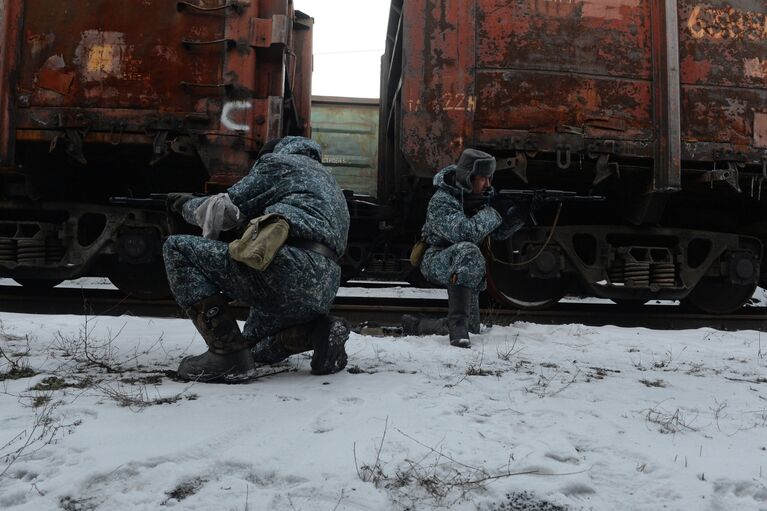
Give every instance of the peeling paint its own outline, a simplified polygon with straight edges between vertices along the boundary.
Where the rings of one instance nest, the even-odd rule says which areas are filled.
[[[752,59],[744,59],[744,70],[745,76],[753,78],[759,78],[763,79],[767,78],[767,60],[763,60],[757,57]]]
[[[620,20],[624,18],[628,12],[630,12],[640,6],[640,0],[601,0],[597,1],[589,1],[583,2],[583,16],[597,18],[612,20]]]
[[[79,65],[83,81],[101,81],[109,77],[124,78],[125,61],[131,49],[124,43],[124,34],[119,32],[109,32],[94,30],[86,30],[81,35],[81,41],[75,52],[75,64]]]

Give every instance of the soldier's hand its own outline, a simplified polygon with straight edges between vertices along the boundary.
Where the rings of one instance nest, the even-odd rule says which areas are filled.
[[[181,214],[185,203],[194,198],[194,195],[190,193],[168,193],[166,200],[166,206],[169,211]]]

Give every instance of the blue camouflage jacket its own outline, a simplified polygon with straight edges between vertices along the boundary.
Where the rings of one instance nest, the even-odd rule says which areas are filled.
[[[426,221],[422,229],[422,235],[430,246],[443,248],[461,242],[468,242],[478,245],[488,236],[494,239],[506,239],[524,226],[524,220],[511,211],[503,217],[492,207],[485,206],[472,216],[467,216],[464,210],[463,203],[464,191],[454,184],[456,166],[452,165],[442,170],[434,176],[433,183],[437,190],[428,204]]]
[[[322,243],[334,250],[340,257],[346,248],[350,219],[345,199],[333,176],[321,163],[321,148],[316,142],[302,137],[285,137],[275,148],[273,153],[262,156],[254,165],[247,175],[227,190],[232,202],[248,220],[265,214],[276,213],[286,218],[290,225],[290,236]],[[184,215],[187,219],[201,202],[204,198],[188,201],[184,208]]]

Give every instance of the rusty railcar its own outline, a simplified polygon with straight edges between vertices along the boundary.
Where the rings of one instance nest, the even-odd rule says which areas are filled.
[[[379,174],[379,196],[386,202],[418,202],[434,172],[457,159],[463,147],[478,147],[494,154],[500,163],[495,188],[553,188],[608,196],[604,204],[578,207],[566,204],[556,222],[554,211],[541,218],[541,225],[492,248],[489,289],[503,302],[534,307],[554,302],[569,290],[636,304],[655,298],[686,299],[699,308],[714,312],[732,311],[748,300],[764,271],[762,244],[767,238],[767,209],[762,201],[767,173],[767,3],[760,0],[697,1],[685,0],[393,0],[382,70],[380,167],[392,171]],[[403,225],[419,225],[421,212],[413,210]]]
[[[84,275],[107,275],[121,288],[146,297],[164,293],[165,288],[160,253],[161,240],[174,229],[162,208],[153,209],[151,200],[110,205],[109,197],[149,198],[150,194],[177,191],[206,193],[222,190],[246,173],[264,141],[291,133],[309,136],[312,56],[312,18],[294,10],[292,0],[149,0],[58,2],[43,0],[3,0],[3,22],[0,37],[0,274],[30,285],[42,286]]]

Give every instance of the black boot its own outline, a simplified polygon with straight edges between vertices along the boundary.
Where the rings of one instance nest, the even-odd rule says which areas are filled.
[[[346,320],[333,316],[323,316],[316,324],[311,336],[314,351],[311,363],[311,373],[317,375],[322,375],[335,373],[344,369],[347,363],[347,355],[345,349],[345,344],[349,336],[350,326]]]
[[[471,304],[474,294],[471,289],[463,286],[455,285],[451,285],[447,287],[448,293],[448,323],[450,344],[457,347],[466,348],[470,347],[469,332],[469,319],[471,312]]]
[[[253,349],[253,355],[256,362],[272,364],[282,361],[291,355],[314,350],[311,364],[312,374],[321,375],[338,372],[346,366],[347,360],[347,355],[345,351],[345,343],[349,335],[350,325],[343,319],[332,316],[323,316],[311,322],[290,327],[278,333],[270,344],[265,341],[256,345]]]
[[[250,349],[256,364],[275,364],[287,359],[289,356],[313,350],[313,344],[311,338],[312,332],[320,320],[319,319],[314,321],[290,327],[279,332],[274,336],[258,343]]]
[[[235,319],[230,310],[227,302],[222,295],[216,294],[192,305],[187,312],[209,348],[208,352],[197,356],[186,357],[181,362],[177,371],[180,378],[192,381],[226,383],[235,383],[250,380],[255,374],[255,368],[252,356],[246,340],[242,335]]]
[[[267,365],[271,365],[276,364],[285,360],[294,353],[288,351],[280,344],[278,336],[274,336],[266,339],[255,344],[251,349],[251,353],[256,364]]]
[[[422,317],[405,314],[401,319],[403,331],[403,335],[447,335],[449,332],[447,318],[440,318]]]

